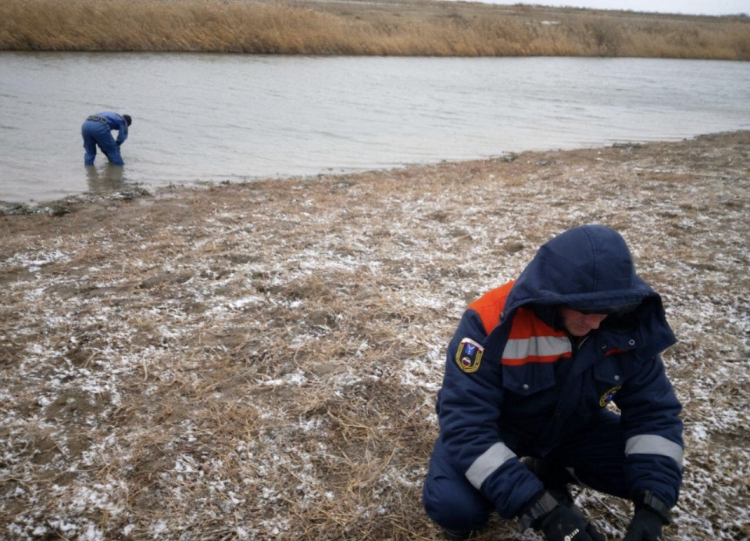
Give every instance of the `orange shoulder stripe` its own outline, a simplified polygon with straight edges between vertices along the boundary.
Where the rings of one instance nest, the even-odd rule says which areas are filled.
[[[520,307],[514,317],[509,334],[502,356],[501,364],[511,366],[519,366],[531,363],[552,363],[562,358],[570,358],[572,354],[572,345],[564,332],[556,330],[537,317],[532,309]]]
[[[517,311],[512,323],[507,342],[502,355],[501,364],[511,366],[520,366],[529,363],[551,363],[563,358],[570,358],[572,353],[571,343],[564,332],[556,330],[537,317],[531,309],[520,307]],[[500,322],[500,317],[503,312],[507,298],[515,282],[512,281],[488,292],[468,306],[480,316],[485,331],[488,335]]]
[[[550,336],[556,336],[561,337],[566,335],[563,331],[558,331],[548,325],[534,314],[533,310],[521,306],[516,312],[510,332],[509,339],[527,339],[531,337]]]
[[[503,285],[486,293],[481,297],[470,304],[469,308],[477,312],[481,319],[486,333],[489,335],[492,330],[499,324],[500,314],[502,314],[507,297],[515,281],[511,281]]]

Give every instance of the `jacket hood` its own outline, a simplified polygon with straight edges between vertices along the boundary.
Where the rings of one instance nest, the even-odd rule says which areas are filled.
[[[650,359],[676,342],[675,337],[667,321],[661,298],[653,289],[636,275],[630,252],[623,238],[615,231],[604,226],[586,225],[566,231],[543,245],[513,285],[504,305],[500,321],[483,342],[485,358],[498,360],[502,357],[518,307],[525,306],[534,310],[535,314],[553,328],[563,331],[556,307],[567,306],[576,310],[606,313],[610,308],[637,305],[636,309],[624,315],[605,319],[598,332],[607,334],[607,343],[621,349],[637,348],[639,359]]]
[[[524,305],[547,307],[564,305],[576,309],[593,311],[607,309],[614,306],[637,304],[650,297],[660,299],[653,289],[637,276],[630,251],[621,235],[608,227],[596,225],[584,225],[566,231],[544,244],[518,278],[508,297],[505,308],[506,315]]]

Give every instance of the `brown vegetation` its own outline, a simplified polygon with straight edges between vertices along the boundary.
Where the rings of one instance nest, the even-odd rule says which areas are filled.
[[[445,347],[466,304],[484,291],[516,276],[544,241],[567,228],[587,222],[607,224],[621,231],[632,248],[639,273],[661,293],[679,342],[664,355],[667,368],[685,408],[686,469],[682,496],[664,541],[740,540],[749,538],[750,412],[750,256],[746,247],[750,233],[750,131],[679,142],[522,154],[501,159],[425,166],[341,176],[264,181],[199,190],[170,190],[130,200],[73,198],[56,206],[58,212],[0,217],[0,376],[0,538],[17,540],[100,539],[335,541],[424,541],[441,539],[421,508],[421,484],[437,429],[433,403],[442,378]],[[577,499],[610,540],[621,539],[631,512],[628,503],[581,489]],[[481,541],[524,539],[512,524],[495,522]]]
[[[308,1],[283,3],[207,0],[5,0],[0,3],[0,50],[94,51],[187,51],[268,54],[455,56],[580,56],[653,57],[750,60],[750,20],[745,17],[699,17],[574,9],[491,5],[456,2],[322,2]]]

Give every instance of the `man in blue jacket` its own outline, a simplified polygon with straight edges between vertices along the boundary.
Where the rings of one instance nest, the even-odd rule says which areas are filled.
[[[468,539],[486,524],[493,509],[506,519],[517,517],[522,531],[530,527],[542,532],[548,541],[604,541],[604,537],[586,519],[567,490],[570,483],[634,501],[635,510],[625,541],[657,541],[664,525],[671,521],[669,509],[676,505],[682,478],[683,448],[681,406],[666,375],[660,353],[675,342],[658,293],[637,276],[629,250],[621,235],[608,227],[589,225],[568,230],[544,244],[518,279],[487,293],[468,307],[448,348],[446,369],[437,404],[440,432],[431,459],[423,493],[426,513],[443,528],[447,539]]]
[[[120,152],[120,147],[128,137],[128,128],[132,122],[130,115],[122,115],[112,112],[102,112],[88,117],[82,126],[83,145],[85,150],[85,166],[93,166],[96,153],[97,144],[113,165],[124,165]],[[116,140],[112,137],[111,130],[118,130],[118,136]]]

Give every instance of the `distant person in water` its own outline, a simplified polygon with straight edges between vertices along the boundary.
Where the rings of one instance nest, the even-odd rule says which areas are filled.
[[[128,136],[128,128],[132,122],[130,115],[122,115],[112,112],[100,112],[87,118],[82,127],[83,144],[85,151],[85,166],[93,166],[95,157],[97,144],[113,165],[124,165],[119,148],[126,140]],[[118,130],[118,136],[116,141],[111,134],[111,130]]]

